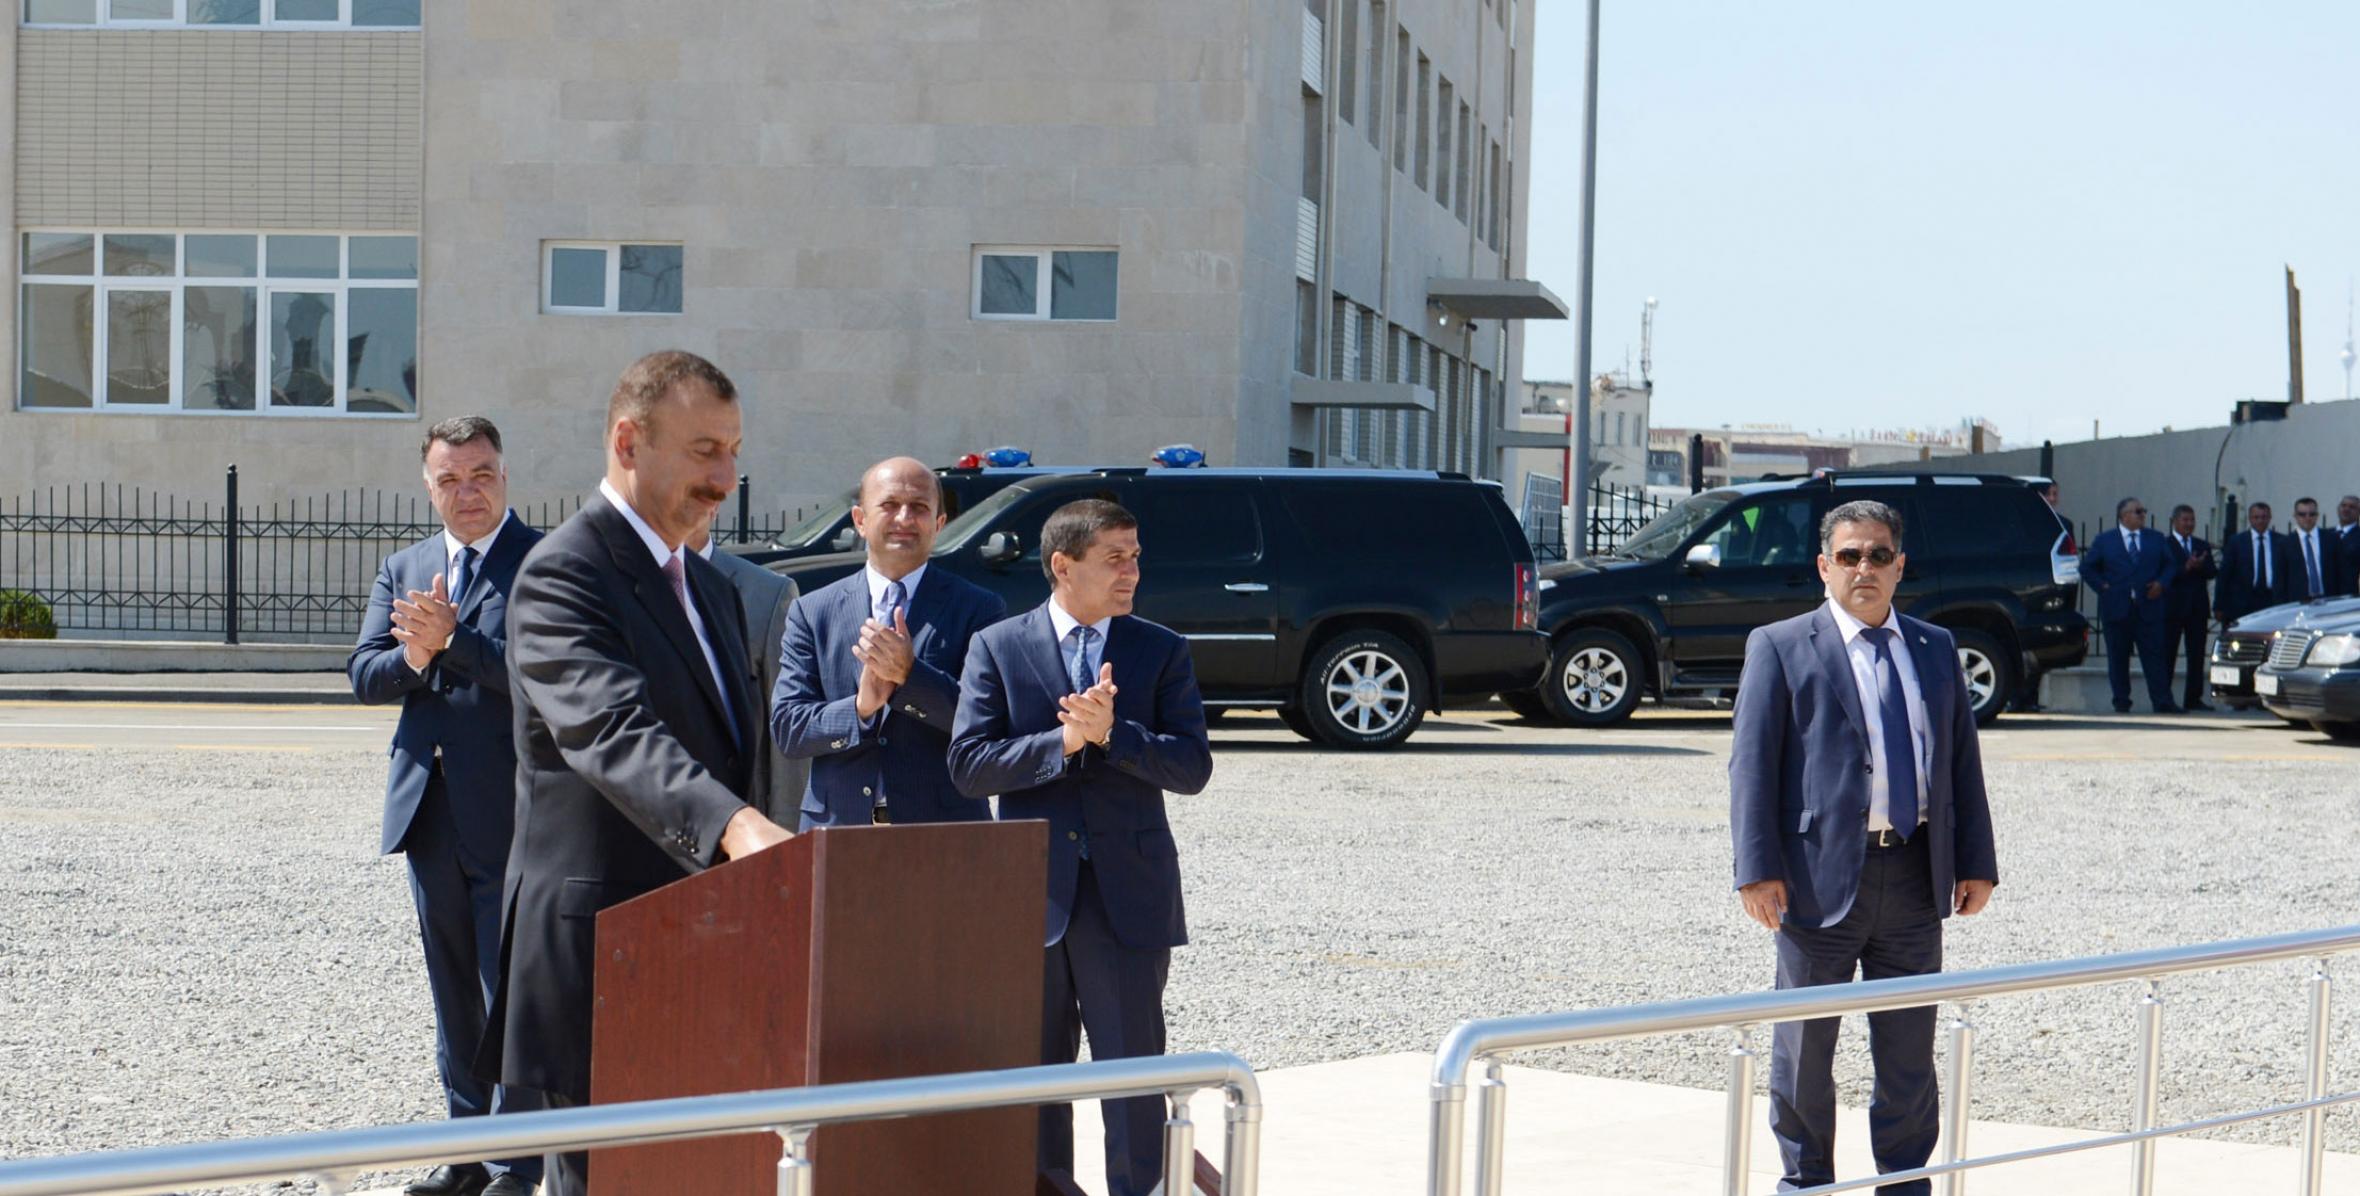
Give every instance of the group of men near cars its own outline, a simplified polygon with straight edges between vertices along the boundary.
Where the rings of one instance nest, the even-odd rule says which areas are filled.
[[[2082,564],[2082,579],[2097,597],[2107,656],[2113,709],[2130,711],[2129,660],[2137,652],[2152,708],[2159,713],[2211,710],[2202,698],[2207,683],[2203,666],[2208,625],[2216,622],[2225,628],[2249,613],[2284,603],[2360,592],[2360,496],[2346,495],[2338,502],[2336,527],[2322,527],[2318,501],[2308,496],[2295,501],[2293,531],[2273,531],[2274,513],[2269,502],[2251,502],[2246,511],[2248,526],[2217,547],[2196,534],[2196,511],[2185,503],[2173,509],[2167,530],[2150,530],[2144,503],[2132,496],[2118,501],[2115,526],[2093,538]],[[2172,700],[2172,675],[2183,655],[2187,666],[2181,700]]]
[[[999,597],[927,562],[945,516],[936,475],[909,457],[882,461],[862,475],[855,523],[868,548],[863,570],[803,596],[783,577],[711,549],[710,523],[735,484],[743,423],[735,385],[704,358],[667,350],[632,363],[609,399],[600,494],[546,536],[508,510],[499,431],[481,416],[438,422],[421,444],[425,483],[445,530],[384,561],[347,671],[362,702],[403,704],[392,747],[380,850],[406,856],[435,1012],[438,1072],[452,1117],[588,1102],[594,918],[600,910],[815,828],[980,820],[997,817],[1050,822],[1041,1061],[1071,1062],[1086,1031],[1094,1058],[1162,1054],[1169,951],[1187,941],[1177,854],[1163,795],[1202,791],[1212,762],[1187,640],[1130,612],[1141,569],[1138,522],[1117,503],[1085,499],[1060,508],[1041,530],[1040,559],[1053,589],[1042,607],[1010,617]],[[407,1189],[414,1196],[586,1192],[586,1154],[439,1167]],[[1161,1175],[1161,1101],[1152,1097],[1105,1102],[1107,1175],[1116,1196],[1144,1196]],[[1071,1106],[1043,1107],[1038,1142],[1042,1170],[1072,1170]]]

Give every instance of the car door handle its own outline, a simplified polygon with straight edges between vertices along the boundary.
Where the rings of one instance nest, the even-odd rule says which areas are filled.
[[[1233,593],[1266,593],[1270,588],[1267,584],[1255,582],[1233,582],[1225,585],[1224,590]]]

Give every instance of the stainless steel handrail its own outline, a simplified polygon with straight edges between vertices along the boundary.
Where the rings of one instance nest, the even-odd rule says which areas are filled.
[[[1720,1029],[1737,1033],[1730,1057],[1724,1188],[1733,1196],[1744,1190],[1755,1058],[1750,1031],[1761,1025],[2122,981],[2147,981],[2138,1004],[2141,1052],[2134,1132],[2074,1145],[2075,1150],[2131,1143],[2135,1154],[2134,1193],[2150,1191],[2153,1140],[2262,1116],[2305,1115],[2302,1193],[2317,1196],[2321,1184],[2325,1110],[2335,1104],[2360,1101],[2360,1091],[2329,1097],[2327,1090],[2328,957],[2360,950],[2360,925],[2223,942],[1829,986],[1727,995],[1624,1007],[1464,1021],[1438,1047],[1430,1080],[1429,1196],[1459,1196],[1462,1184],[1467,1073],[1480,1060],[1487,1068],[1479,1088],[1476,1187],[1480,1196],[1498,1196],[1503,1180],[1505,1086],[1496,1058],[1504,1052]],[[2316,960],[2307,978],[2310,1000],[2305,1101],[2238,1117],[2156,1128],[2154,1086],[2159,1075],[2162,1005],[2159,980],[2166,976],[2295,959]],[[1944,1174],[1949,1196],[1962,1196],[1964,1170],[2039,1155],[2028,1152],[1982,1159],[1962,1159],[1973,1027],[1963,1012],[1952,1021],[1944,1162],[1916,1174]],[[1812,1190],[1835,1191],[1878,1182],[1868,1180]]]
[[[824,1125],[989,1108],[1132,1096],[1167,1095],[1172,1109],[1165,1128],[1167,1192],[1191,1191],[1194,1150],[1187,1100],[1198,1091],[1217,1088],[1225,1092],[1224,1192],[1229,1196],[1256,1196],[1262,1099],[1254,1072],[1240,1057],[1222,1052],[1194,1053],[581,1107],[570,1109],[0,1162],[0,1196],[125,1196],[176,1191],[195,1185],[254,1183],[294,1177],[310,1177],[327,1193],[342,1193],[356,1172],[768,1131],[783,1139],[777,1190],[780,1196],[809,1196],[813,1174],[806,1147],[812,1130]]]

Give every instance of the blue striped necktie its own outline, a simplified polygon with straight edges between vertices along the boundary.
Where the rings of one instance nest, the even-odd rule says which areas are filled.
[[[1884,762],[1887,771],[1888,811],[1894,831],[1906,840],[1918,825],[1918,773],[1915,746],[1908,715],[1905,690],[1891,644],[1897,634],[1892,628],[1865,628],[1861,634],[1868,637],[1875,652]]]

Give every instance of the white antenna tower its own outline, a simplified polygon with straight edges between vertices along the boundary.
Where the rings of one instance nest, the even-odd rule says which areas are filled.
[[[1642,386],[1650,386],[1652,362],[1651,354],[1653,322],[1657,301],[1654,297],[1647,297],[1643,308],[1642,335],[1640,357],[1640,378]],[[2347,343],[2347,378],[2349,382],[2350,365],[2349,345]]]
[[[2345,397],[2348,402],[2353,396],[2353,373],[2355,361],[2360,359],[2360,353],[2356,353],[2353,336],[2353,285],[2348,279],[2347,292],[2347,337],[2339,357],[2346,377],[2346,390]]]

